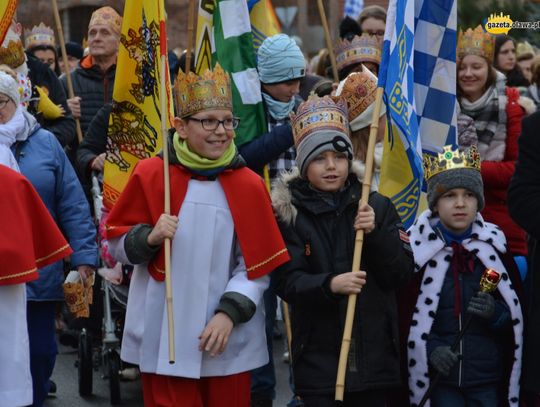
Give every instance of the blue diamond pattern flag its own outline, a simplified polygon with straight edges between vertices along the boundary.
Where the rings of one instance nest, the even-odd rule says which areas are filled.
[[[354,19],[357,19],[361,12],[364,6],[364,0],[345,0],[344,7],[344,16],[348,16]]]
[[[443,145],[456,143],[456,67],[455,63],[456,35],[456,0],[390,0],[379,78],[379,86],[384,88],[384,97],[387,108],[388,125],[384,145],[379,192],[391,198],[406,228],[412,225],[419,211],[423,180],[422,153],[440,151]]]

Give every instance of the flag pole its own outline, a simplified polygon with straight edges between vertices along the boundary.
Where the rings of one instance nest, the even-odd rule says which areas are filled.
[[[189,0],[188,13],[187,36],[186,61],[185,68],[185,74],[187,75],[190,71],[192,55],[193,43],[194,22],[195,18],[195,0]]]
[[[336,61],[329,29],[328,23],[325,12],[322,0],[318,0],[318,7],[321,21],[323,26],[325,37],[326,42],[333,73],[333,78],[336,83],[339,82],[339,78],[338,74]]]
[[[348,300],[345,324],[338,366],[335,395],[335,401],[343,401],[347,363],[351,340],[353,324],[355,316],[357,294],[350,294]],[[378,87],[376,92],[376,96],[370,129],[369,138],[366,156],[364,180],[362,186],[362,193],[359,205],[367,204],[371,188],[375,147],[379,124],[379,120],[383,97],[384,88]],[[356,233],[352,269],[353,272],[360,272],[361,257],[364,238],[364,230],[358,230]]]
[[[74,93],[71,75],[69,68],[68,60],[65,46],[65,42],[58,7],[57,0],[52,0],[54,16],[60,44],[62,55],[62,59],[66,72],[66,77],[68,94],[68,98],[72,98],[75,96]],[[82,130],[79,118],[75,118],[77,138],[80,145],[83,139]]]
[[[163,19],[160,23],[160,45],[161,55],[160,80],[161,84],[160,89],[161,127],[162,135],[164,175],[164,213],[170,216],[170,191],[169,168],[168,133],[167,119],[169,115],[168,112],[166,87],[167,67],[166,61],[167,56],[166,37],[167,36]],[[174,365],[175,361],[175,347],[173,309],[172,287],[171,274],[171,239],[167,238],[164,242],[166,301],[168,321],[169,363]],[[160,19],[165,16],[160,16]]]

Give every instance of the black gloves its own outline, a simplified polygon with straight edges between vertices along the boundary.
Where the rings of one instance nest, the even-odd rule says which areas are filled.
[[[449,346],[439,346],[434,349],[431,353],[429,357],[429,362],[433,368],[443,376],[448,376],[452,367],[453,367],[458,360],[458,356],[456,353],[452,352]]]
[[[492,295],[480,291],[470,299],[469,304],[467,308],[467,313],[486,319],[491,319],[495,311],[495,300]]]

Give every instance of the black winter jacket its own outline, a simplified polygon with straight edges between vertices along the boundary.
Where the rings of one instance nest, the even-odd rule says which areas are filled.
[[[310,187],[296,172],[285,176],[276,184],[272,193],[273,205],[292,260],[275,271],[275,286],[277,294],[290,304],[293,334],[292,345],[293,371],[296,390],[299,395],[316,394],[333,394],[347,304],[347,296],[332,294],[329,287],[330,279],[335,275],[351,271],[355,239],[354,222],[361,193],[361,185],[356,175],[350,174],[345,190],[335,195],[335,205]],[[358,297],[345,386],[345,392],[397,387],[400,383],[398,344],[397,307],[394,290],[407,283],[413,272],[414,264],[410,247],[406,241],[399,216],[390,200],[377,193],[372,193],[368,199],[376,214],[376,229],[365,236],[361,268],[367,272],[367,283]]]
[[[37,107],[33,103],[29,107],[29,112],[34,115],[42,127],[52,132],[63,147],[70,145],[76,139],[75,122],[67,105],[66,98],[66,93],[61,83],[52,70],[38,59],[31,55],[27,54],[27,64],[29,71],[29,77],[33,85],[36,85],[46,89],[50,100],[54,103],[62,106],[65,112],[64,116],[53,120],[46,120],[37,111]]]
[[[84,68],[85,58],[81,61],[80,66],[71,73],[74,91],[75,96],[81,97],[81,119],[80,119],[83,136],[86,134],[89,124],[100,108],[105,104],[112,101],[112,96],[114,85],[116,65],[111,66],[104,74],[96,64],[89,68]],[[67,77],[64,75],[60,78],[67,95]]]

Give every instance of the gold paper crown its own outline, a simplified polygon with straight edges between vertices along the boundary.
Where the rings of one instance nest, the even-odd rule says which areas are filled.
[[[518,61],[522,59],[529,59],[534,57],[535,56],[535,52],[531,44],[526,41],[517,44],[516,53],[516,57]]]
[[[10,68],[15,69],[21,65],[25,62],[25,57],[24,48],[20,39],[16,40],[9,40],[6,47],[5,41],[0,48],[0,64],[7,64]]]
[[[467,55],[475,55],[483,57],[491,63],[493,61],[494,53],[495,37],[489,33],[485,32],[481,25],[479,25],[473,30],[469,28],[464,33],[461,29],[458,36],[457,49],[457,57],[459,61]]]
[[[316,131],[325,130],[335,130],[349,136],[349,126],[347,116],[347,104],[341,97],[334,100],[330,96],[319,97],[316,95],[312,95],[298,107],[297,113],[291,113],[290,115],[294,138],[296,147],[309,135]]]
[[[184,118],[202,111],[219,109],[232,110],[232,96],[229,76],[218,63],[213,70],[206,70],[201,77],[190,71],[187,76],[181,71],[179,72],[175,86],[177,94],[177,106],[180,118]]]
[[[116,33],[120,36],[122,23],[122,18],[112,7],[108,6],[104,6],[96,10],[92,13],[90,21],[88,26],[89,28],[94,25],[105,25],[109,27]]]
[[[354,72],[348,75],[346,79],[344,79],[342,87],[338,96],[347,101],[349,123],[351,122],[363,112],[376,100],[377,77],[368,70],[367,68],[363,67],[362,72]]]
[[[335,49],[337,68],[340,71],[348,66],[364,62],[371,62],[380,65],[381,59],[381,47],[376,36],[372,36],[364,33],[360,36],[356,36],[350,41],[344,39],[337,42]]]
[[[480,155],[475,146],[471,146],[465,151],[461,153],[458,149],[454,149],[451,145],[443,146],[443,153],[438,153],[437,157],[425,154],[423,158],[424,175],[426,180],[428,180],[433,176],[446,171],[467,168],[480,171]]]
[[[50,27],[46,26],[42,21],[38,26],[34,26],[31,30],[25,30],[26,36],[25,42],[26,50],[40,45],[49,46],[55,47],[55,42],[54,31]]]

